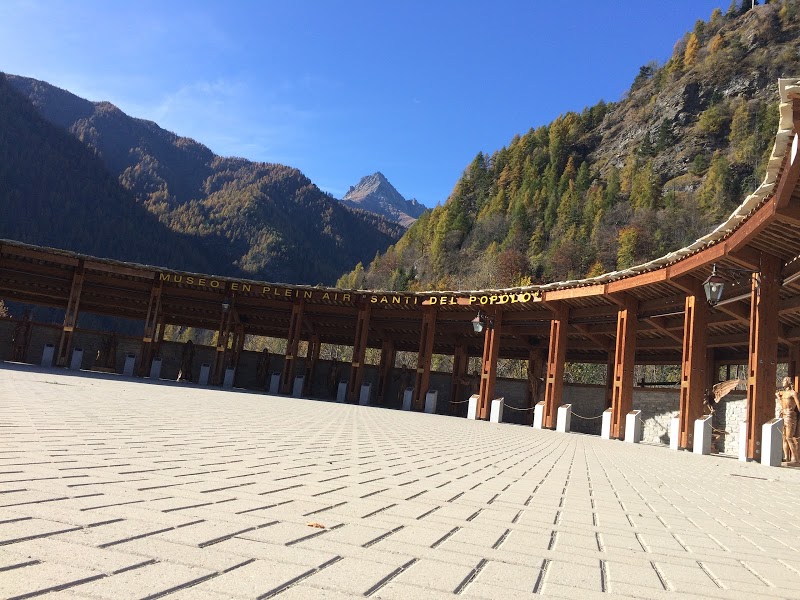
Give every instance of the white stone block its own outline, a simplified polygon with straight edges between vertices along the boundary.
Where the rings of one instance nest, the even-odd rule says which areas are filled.
[[[292,397],[301,397],[303,393],[304,384],[304,380],[305,380],[304,376],[296,376],[294,381],[292,393]]]
[[[82,365],[83,353],[83,348],[75,348],[73,351],[70,364],[70,370],[80,370]]]
[[[280,381],[281,375],[278,371],[271,374],[269,389],[269,393],[273,395],[278,395],[280,388]]]
[[[544,401],[539,401],[534,408],[534,414],[532,426],[536,429],[543,429],[543,423],[544,409],[545,405]]]
[[[607,440],[611,439],[611,427],[613,410],[609,408],[604,411],[602,415],[601,428],[601,438]]]
[[[53,366],[55,349],[54,345],[50,343],[45,345],[43,352],[41,366],[46,368],[50,368]]]
[[[560,432],[567,433],[571,432],[571,416],[572,412],[571,408],[571,404],[565,404],[558,407],[557,412],[557,425],[556,430]]]
[[[366,406],[370,405],[371,391],[371,383],[366,383],[361,386],[359,398],[359,405]]]
[[[642,436],[642,421],[640,417],[641,410],[633,410],[626,414],[625,434],[624,441],[627,443],[640,443]]]
[[[233,387],[235,375],[235,367],[227,367],[224,374],[223,385],[222,387],[225,389],[232,389]]]
[[[477,420],[477,408],[479,399],[479,395],[473,393],[468,400],[468,410],[467,419],[473,420]]]
[[[748,426],[746,421],[740,422],[739,432],[739,436],[738,440],[739,444],[738,453],[738,457],[740,461],[747,462],[747,438]]]
[[[199,374],[198,383],[199,385],[206,386],[208,385],[210,376],[210,364],[206,363],[201,365]]]
[[[490,422],[497,423],[501,423],[503,418],[504,398],[500,398],[492,400],[490,408]]]
[[[695,421],[694,426],[693,453],[698,454],[707,455],[711,453],[712,418],[711,414],[696,420]]]
[[[672,417],[670,423],[670,450],[679,450],[680,424],[680,417]]]
[[[149,375],[151,379],[156,379],[156,380],[160,378],[161,369],[162,365],[162,360],[159,356],[152,359],[151,367]]]
[[[136,355],[134,354],[127,354],[126,357],[123,370],[123,375],[127,377],[133,377],[135,369]]]
[[[338,385],[336,401],[339,403],[345,403],[347,399],[347,392],[348,382],[341,379]]]
[[[403,397],[402,410],[407,411],[411,411],[412,408],[413,394],[414,389],[409,387],[404,390]]]
[[[780,467],[782,462],[783,452],[782,443],[784,422],[779,418],[775,418],[762,425],[761,457],[761,464],[767,466]]]
[[[426,393],[425,402],[425,412],[429,414],[435,414],[436,412],[438,400],[438,390],[430,390]]]

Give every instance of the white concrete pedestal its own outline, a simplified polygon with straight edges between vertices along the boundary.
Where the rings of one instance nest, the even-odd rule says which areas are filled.
[[[534,413],[532,426],[536,429],[543,429],[543,420],[544,408],[545,404],[544,401],[540,401],[535,405],[534,409]]]
[[[123,370],[123,375],[127,377],[133,377],[135,369],[136,354],[127,354],[126,357]]]
[[[152,359],[151,367],[149,376],[151,380],[152,379],[156,380],[160,379],[160,376],[162,364],[162,360],[159,356]]]
[[[671,450],[679,450],[680,424],[680,417],[672,417],[670,423],[670,446],[669,446]]]
[[[43,352],[41,366],[47,368],[51,368],[53,365],[55,348],[53,344],[49,343],[45,345]]]
[[[501,423],[503,418],[504,402],[504,398],[500,398],[492,400],[490,408],[490,422],[497,423]]]
[[[468,406],[467,419],[473,420],[477,420],[477,410],[479,395],[473,393],[468,400]]]
[[[70,364],[70,370],[80,370],[81,368],[83,356],[83,348],[75,348],[73,351]]]
[[[304,376],[296,376],[293,384],[292,395],[294,397],[301,397],[303,392],[304,384]]]
[[[371,388],[371,383],[366,383],[361,386],[359,400],[359,404],[363,406],[367,406],[370,404]]]
[[[694,427],[693,453],[698,454],[707,455],[711,453],[712,415],[708,415],[699,419],[695,420]]]
[[[782,441],[784,424],[781,418],[775,418],[762,425],[762,433],[761,464],[766,466],[779,467],[781,466],[783,455]]]
[[[748,429],[747,422],[745,421],[740,423],[739,432],[739,442],[738,457],[740,461],[747,462],[747,435]]]
[[[345,403],[347,399],[347,393],[348,381],[341,380],[338,385],[337,392],[336,401],[339,403]]]
[[[209,381],[210,375],[210,364],[206,363],[201,365],[198,380],[198,384],[202,386],[207,386]]]
[[[624,441],[627,443],[639,443],[642,438],[642,422],[639,416],[641,412],[640,410],[633,410],[626,414],[625,434]]]
[[[438,390],[430,390],[426,394],[425,401],[425,405],[424,412],[430,414],[435,414],[436,412],[438,400]]]
[[[413,388],[408,388],[404,389],[403,395],[402,410],[407,411],[411,411],[412,406],[413,394]]]
[[[556,431],[565,433],[569,433],[571,429],[571,404],[564,404],[557,408],[557,422]]]
[[[269,389],[269,393],[276,396],[279,392],[280,386],[280,379],[281,375],[278,371],[271,374]]]
[[[232,389],[233,387],[235,375],[235,367],[227,367],[224,374],[223,385],[223,389]]]
[[[611,439],[611,430],[612,414],[613,412],[611,408],[604,410],[602,415],[601,428],[601,438],[609,440]]]

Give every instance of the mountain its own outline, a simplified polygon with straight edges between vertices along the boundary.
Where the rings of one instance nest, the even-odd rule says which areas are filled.
[[[403,228],[369,212],[349,209],[323,192],[297,169],[282,165],[219,157],[201,143],[166,131],[153,122],[130,117],[109,102],[90,102],[44,82],[9,74],[8,82],[30,102],[46,120],[70,133],[94,153],[119,184],[148,213],[179,238],[191,238],[198,252],[213,257],[213,273],[242,275],[253,278],[290,283],[332,283],[340,273],[375,256],[399,238]],[[132,242],[109,231],[97,242],[119,255]],[[74,249],[54,231],[49,237],[51,245]],[[9,237],[18,238],[14,228],[25,226],[14,219],[5,226]],[[127,260],[141,260],[131,252]],[[104,198],[110,205],[117,200]],[[145,227],[144,221],[135,227]]]
[[[343,286],[400,289],[473,289],[524,285],[592,276],[628,267],[681,248],[712,230],[762,181],[778,124],[777,78],[800,75],[797,41],[800,34],[800,3],[796,0],[773,1],[752,7],[750,0],[734,1],[725,15],[717,8],[707,22],[701,19],[675,46],[666,64],[648,63],[641,67],[629,91],[617,103],[600,102],[579,112],[565,113],[549,124],[515,136],[507,146],[489,154],[479,153],[465,170],[445,204],[421,216],[395,245],[368,265],[344,275],[338,282]]]
[[[102,257],[161,265],[176,269],[205,272],[215,269],[214,256],[192,236],[172,231],[136,201],[133,193],[123,187],[92,150],[58,127],[45,120],[26,98],[17,93],[0,73],[0,237],[37,245],[51,246]]]
[[[389,220],[400,224],[407,228],[427,209],[415,199],[407,200],[395,189],[382,173],[377,173],[362,178],[356,186],[352,186],[342,200],[344,204],[353,208],[359,208],[382,216]]]

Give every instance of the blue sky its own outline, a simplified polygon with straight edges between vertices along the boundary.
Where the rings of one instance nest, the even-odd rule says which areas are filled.
[[[465,167],[479,151],[493,152],[530,128],[549,123],[560,114],[605,101],[618,101],[644,63],[668,58],[676,41],[701,18],[707,21],[714,7],[726,10],[729,2],[702,0],[638,0],[547,2],[542,0],[358,1],[291,0],[250,2],[156,1],[151,2],[3,0],[0,4],[0,71],[42,79],[91,100],[109,100],[132,116],[154,120],[167,129],[203,142],[216,153],[296,166],[323,189],[340,197],[363,176],[381,170],[405,197],[415,197],[428,206],[444,202]]]

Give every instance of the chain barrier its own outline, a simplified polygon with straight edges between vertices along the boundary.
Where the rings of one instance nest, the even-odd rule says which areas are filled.
[[[572,416],[587,420],[591,420],[598,419],[602,418],[602,414],[597,416],[591,417],[586,417],[578,414],[571,410]]]
[[[463,400],[465,401],[451,402],[450,403],[451,405],[455,405],[462,404],[469,402],[469,400]]]
[[[527,411],[534,410],[535,407],[525,408],[520,408],[511,406],[506,402],[502,398],[503,402],[503,405],[507,408],[514,410],[523,412]]]

